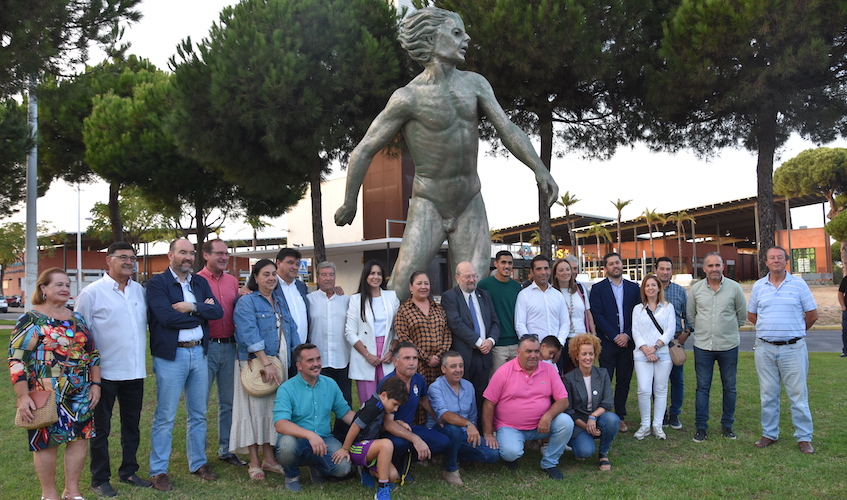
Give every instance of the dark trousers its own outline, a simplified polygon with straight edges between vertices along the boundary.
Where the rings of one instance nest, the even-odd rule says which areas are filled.
[[[484,368],[483,356],[478,350],[474,350],[472,354],[472,359],[470,364],[465,367],[465,371],[463,377],[474,385],[477,408],[482,408],[483,398],[483,393],[487,387],[489,379],[490,368]],[[481,423],[481,412],[478,413],[478,419]],[[473,422],[480,429],[479,422]]]
[[[614,396],[614,412],[623,420],[627,414],[626,407],[634,366],[633,353],[634,347],[634,343],[631,339],[626,347],[622,348],[611,342],[603,342],[602,348],[599,359],[600,367],[606,369],[609,375],[610,379],[614,379],[615,383]]]
[[[334,380],[339,387],[343,397],[349,406],[355,411],[352,407],[352,382],[349,378],[348,372],[348,368],[339,369],[327,367],[323,367],[320,374],[326,376]],[[332,433],[334,437],[342,443],[345,441],[349,426],[342,421],[341,418],[336,418]]]
[[[842,346],[843,344],[842,353],[847,355],[847,311],[842,311]]]
[[[96,486],[109,481],[111,476],[108,439],[110,434],[113,409],[116,399],[120,409],[120,427],[122,454],[122,462],[117,474],[119,478],[124,479],[137,472],[139,468],[136,456],[140,441],[140,424],[144,387],[144,379],[124,381],[113,381],[101,379],[101,398],[94,410],[94,422],[97,436],[90,439],[90,448],[91,456],[90,469],[92,477],[91,484]]]

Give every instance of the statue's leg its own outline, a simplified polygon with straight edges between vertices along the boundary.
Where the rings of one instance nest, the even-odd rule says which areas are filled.
[[[461,262],[466,261],[471,262],[474,266],[480,279],[488,276],[489,272],[491,252],[491,244],[486,211],[481,193],[477,193],[463,213],[457,219],[455,228],[448,236],[451,271],[455,271],[455,267]]]
[[[403,241],[399,252],[398,259],[391,273],[389,288],[394,290],[402,303],[409,297],[409,278],[414,271],[421,270],[425,271],[440,248],[446,237],[443,220],[434,203],[427,199],[413,196],[410,201],[406,227],[403,236]]]

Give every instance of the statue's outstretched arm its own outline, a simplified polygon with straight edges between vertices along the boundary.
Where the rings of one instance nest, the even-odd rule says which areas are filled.
[[[351,154],[348,166],[348,171],[344,204],[338,210],[335,215],[335,221],[338,226],[343,226],[352,222],[356,215],[358,194],[368,169],[375,155],[393,139],[400,131],[402,127],[411,117],[411,94],[403,87],[394,92],[385,108],[374,120],[368,129],[364,137]]]
[[[558,198],[558,186],[536,152],[525,132],[509,120],[496,98],[489,82],[482,75],[472,74],[476,79],[476,84],[478,88],[478,97],[481,109],[489,118],[500,136],[503,143],[512,154],[535,172],[537,182],[539,186],[548,196],[548,205],[552,205]]]

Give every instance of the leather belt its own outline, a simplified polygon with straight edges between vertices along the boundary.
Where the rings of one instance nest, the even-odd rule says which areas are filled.
[[[235,343],[236,341],[237,340],[233,337],[228,337],[224,338],[210,338],[210,341],[216,343],[222,344]]]
[[[177,343],[177,346],[180,347],[186,348],[190,348],[202,345],[202,341],[200,340],[196,340],[198,341],[181,341]]]
[[[780,346],[787,345],[791,345],[796,343],[800,340],[802,340],[802,337],[797,337],[792,339],[784,341],[770,341],[763,339],[762,338],[763,341],[773,345]]]

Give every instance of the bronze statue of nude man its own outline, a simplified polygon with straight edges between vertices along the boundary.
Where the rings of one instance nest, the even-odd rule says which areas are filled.
[[[479,141],[478,120],[480,111],[488,116],[508,150],[523,163],[534,171],[540,188],[547,193],[549,205],[558,197],[558,186],[538,156],[526,134],[509,120],[496,98],[489,82],[480,74],[456,69],[456,65],[463,62],[470,38],[460,17],[455,12],[434,8],[425,8],[417,11],[403,20],[398,39],[410,56],[424,66],[424,70],[408,84],[394,92],[385,108],[376,118],[350,157],[344,203],[335,214],[336,224],[340,226],[351,223],[356,213],[357,196],[372,158],[401,131],[415,164],[415,175],[403,242],[389,283],[402,301],[409,296],[408,279],[413,271],[426,269],[446,238],[449,245],[450,262],[472,262],[480,278],[488,275],[490,259],[490,235],[477,167]]]

